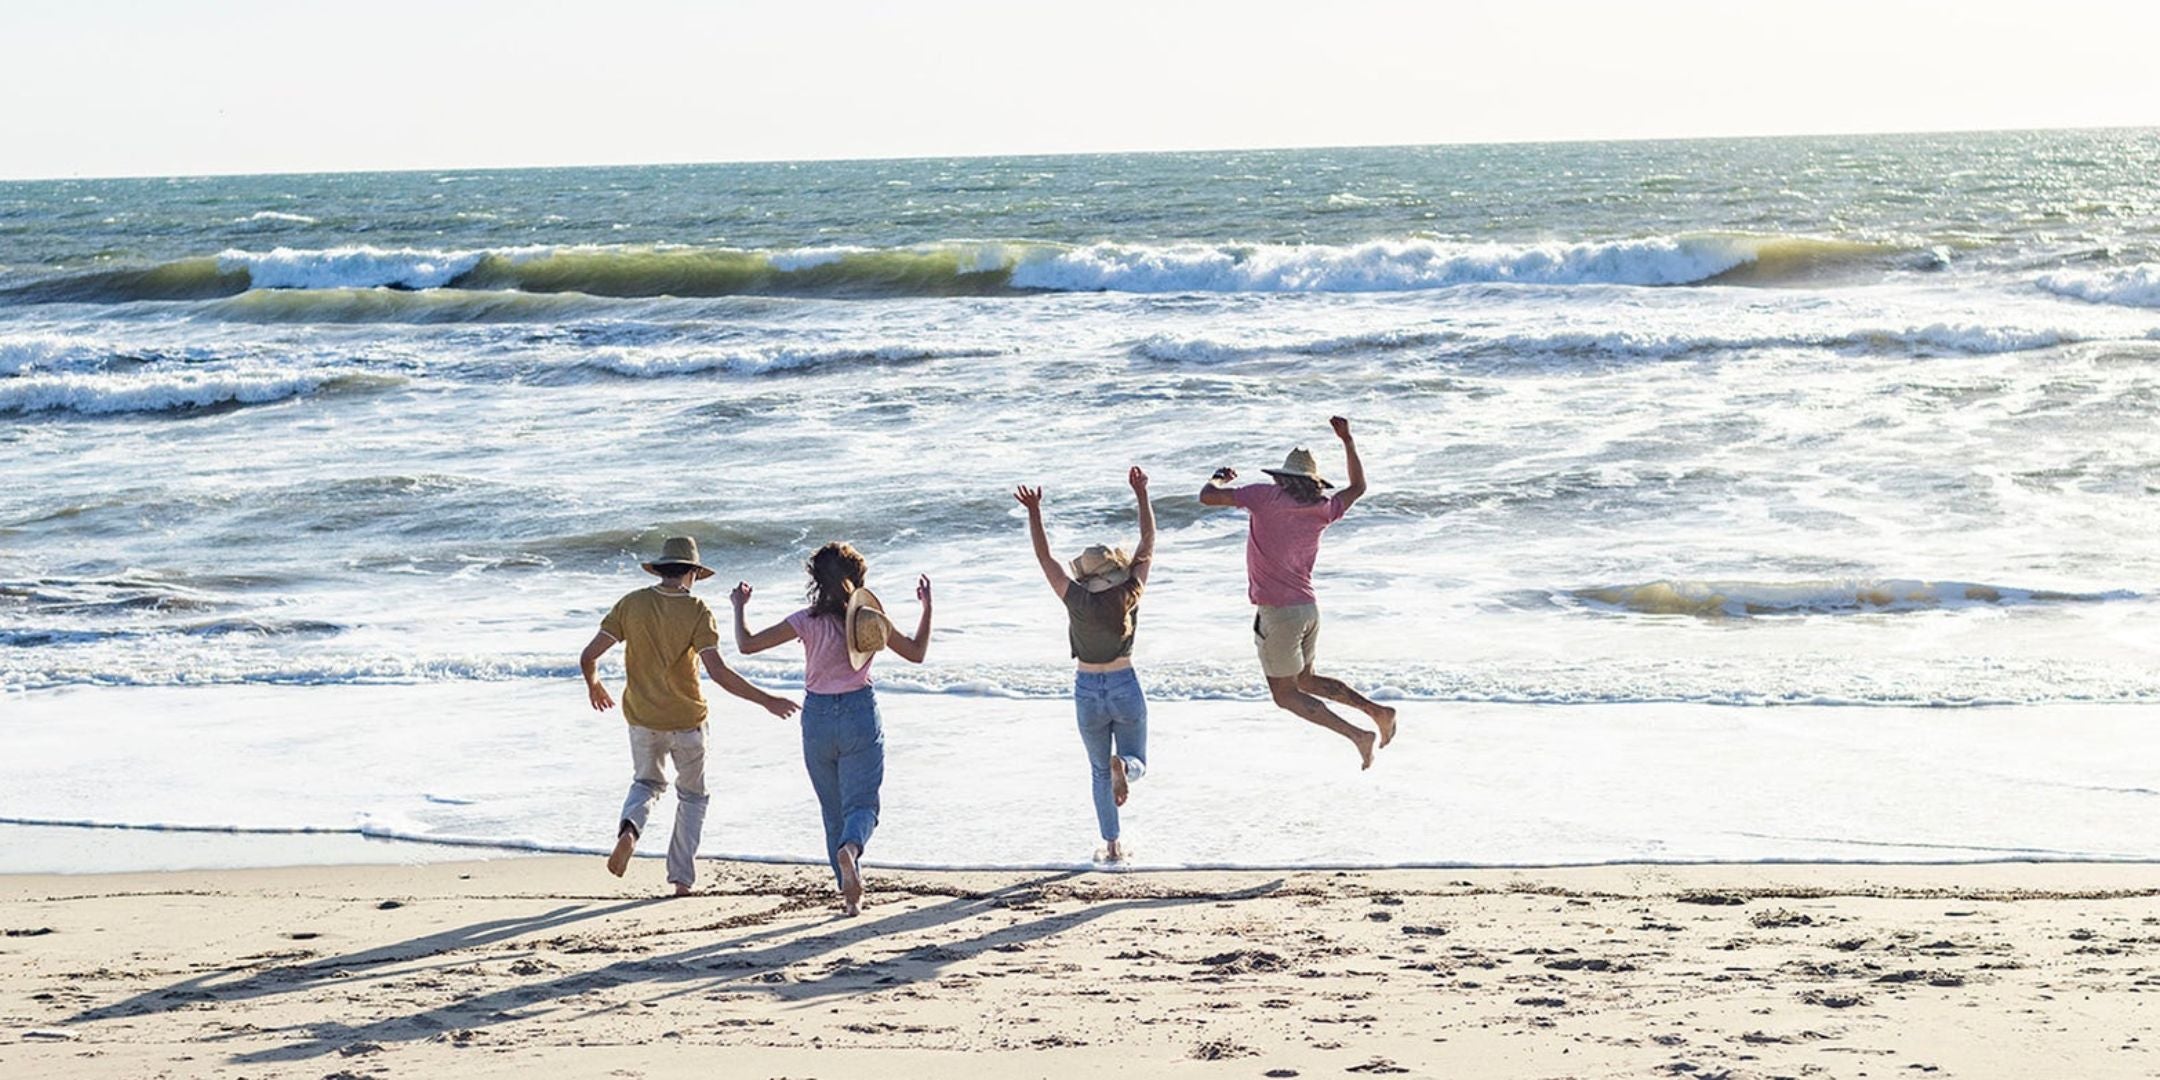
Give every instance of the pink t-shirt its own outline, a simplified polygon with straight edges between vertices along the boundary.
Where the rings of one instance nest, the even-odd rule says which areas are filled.
[[[806,608],[789,615],[786,621],[796,632],[805,649],[805,690],[819,694],[844,694],[871,684],[870,669],[875,657],[866,660],[861,670],[855,670],[850,664],[843,619],[838,615],[814,616]]]
[[[1316,603],[1310,576],[1318,553],[1321,533],[1344,515],[1346,509],[1339,494],[1311,504],[1300,503],[1277,485],[1266,481],[1232,489],[1234,504],[1249,513],[1247,556],[1249,597],[1255,605],[1278,607]]]

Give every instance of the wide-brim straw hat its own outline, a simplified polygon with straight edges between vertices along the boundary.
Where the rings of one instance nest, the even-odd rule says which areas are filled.
[[[1319,473],[1316,460],[1308,448],[1296,446],[1286,457],[1284,465],[1281,469],[1263,469],[1262,471],[1272,476],[1296,476],[1311,480],[1324,489],[1335,486]]]
[[[662,572],[659,567],[673,565],[684,565],[694,568],[696,579],[701,580],[714,576],[715,571],[701,563],[696,541],[690,537],[668,537],[663,542],[661,554],[653,560],[641,563],[643,569],[657,576],[672,576]]]
[[[1099,593],[1117,587],[1130,579],[1130,556],[1121,548],[1093,545],[1071,560],[1068,565],[1076,582],[1092,593]]]
[[[850,593],[843,620],[851,668],[860,671],[875,654],[885,648],[889,640],[890,624],[880,600],[867,588],[857,587]]]

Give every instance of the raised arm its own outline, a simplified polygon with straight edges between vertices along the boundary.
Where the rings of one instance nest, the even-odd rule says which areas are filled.
[[[580,668],[587,687],[590,705],[596,711],[605,711],[614,707],[615,703],[605,686],[599,681],[596,668],[598,660],[617,643],[613,636],[604,631],[598,631],[582,652],[579,659]]]
[[[1235,481],[1237,474],[1233,468],[1225,467],[1217,470],[1199,492],[1199,501],[1205,506],[1235,506],[1235,496],[1229,485]]]
[[[793,626],[785,621],[753,634],[748,629],[746,621],[746,605],[752,594],[752,586],[740,581],[730,595],[734,616],[734,632],[738,652],[748,656],[796,639],[797,635]]]
[[[932,629],[932,598],[930,581],[926,575],[919,577],[916,594],[922,608],[914,636],[903,635],[896,626],[891,628],[888,638],[888,647],[896,654],[913,663],[921,663],[925,659]]]
[[[1364,472],[1347,418],[1336,416],[1329,421],[1345,450],[1348,484],[1336,494],[1346,510],[1367,492],[1367,486]]]
[[[1041,569],[1052,590],[1062,599],[1071,585],[1071,580],[1050,550],[1041,516],[1042,488],[1021,486],[1015,489],[1015,499],[1026,509],[1033,551]]]
[[[757,705],[777,717],[784,719],[794,715],[800,708],[795,702],[768,693],[752,684],[726,665],[724,659],[717,648],[708,648],[700,652],[700,658],[709,676],[723,689],[732,695]]]
[[[1136,497],[1140,534],[1139,542],[1132,556],[1131,574],[1134,579],[1144,584],[1150,571],[1156,531],[1154,514],[1148,488],[1148,475],[1137,465],[1129,469],[1128,480]]]

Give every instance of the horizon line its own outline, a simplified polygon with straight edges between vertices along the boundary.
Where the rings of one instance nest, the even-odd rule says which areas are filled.
[[[817,164],[854,164],[1110,157],[1310,151],[1640,144],[1871,137],[1881,138],[1958,135],[2160,131],[2160,124],[2132,125],[2103,124],[2050,127],[1984,127],[1896,130],[1853,130],[1764,134],[1656,135],[1591,138],[1545,138],[1450,140],[1423,142],[1332,144],[1328,143],[1066,151],[980,152],[870,156],[849,155],[657,161],[625,161],[467,166],[435,165],[334,169],[37,175],[0,177],[0,185],[139,180],[186,180],[406,174],[451,172],[474,173]]]

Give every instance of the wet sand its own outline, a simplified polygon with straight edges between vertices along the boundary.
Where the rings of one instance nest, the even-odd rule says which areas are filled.
[[[643,860],[620,882],[589,857],[424,864],[0,879],[0,1075],[28,1077],[470,1077],[556,1075],[810,1077],[1212,1076],[2149,1077],[2160,1073],[2160,866],[2102,865],[1609,867],[1520,871],[875,873],[865,916],[844,920],[817,869],[714,863],[698,896],[658,901],[658,865]]]

